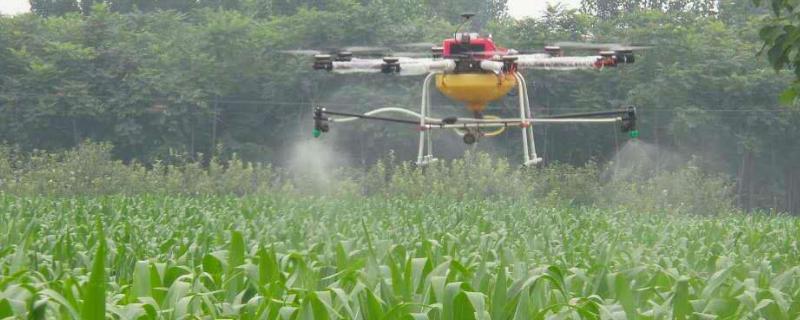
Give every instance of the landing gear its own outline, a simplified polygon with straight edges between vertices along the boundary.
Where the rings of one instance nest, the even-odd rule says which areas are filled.
[[[531,111],[526,83],[524,77],[516,71],[515,75],[518,86],[518,95],[520,110],[520,116],[524,158],[523,159],[523,165],[528,166],[541,164],[542,160],[536,153],[532,124],[528,119],[533,119],[533,115]],[[426,78],[423,84],[423,88],[420,117],[420,136],[418,154],[416,165],[425,165],[436,160],[432,154],[432,149],[431,128],[428,122],[428,113],[431,101],[429,88],[431,80],[435,73],[431,73]],[[465,144],[472,145],[477,142],[479,137],[482,135],[480,126],[473,128],[465,128],[462,138]],[[475,119],[483,120],[484,117],[479,111],[474,114]],[[454,123],[458,119],[447,119],[447,122]]]
[[[518,86],[518,94],[520,109],[521,128],[522,134],[523,151],[524,155],[523,164],[525,166],[539,165],[542,161],[542,158],[538,157],[536,150],[533,131],[533,124],[529,119],[533,119],[533,115],[530,106],[526,80],[519,72],[515,72]]]
[[[420,121],[419,122],[420,133],[418,153],[416,164],[422,166],[432,163],[438,160],[433,157],[432,139],[431,135],[433,131],[427,127],[428,123],[428,112],[431,101],[430,88],[431,81],[437,73],[429,73],[426,77],[423,83],[423,87],[421,101]]]
[[[475,113],[472,118],[447,117],[442,119],[429,116],[431,97],[430,91],[431,81],[438,72],[432,72],[426,77],[423,85],[420,114],[403,108],[391,107],[380,108],[361,114],[330,111],[320,107],[315,108],[313,136],[318,137],[330,129],[328,123],[348,122],[361,119],[368,120],[377,120],[412,125],[419,129],[419,147],[416,165],[423,166],[438,160],[433,157],[432,132],[437,129],[454,130],[461,136],[464,143],[473,146],[480,138],[499,136],[507,129],[519,127],[522,135],[523,165],[527,166],[538,165],[543,161],[537,154],[534,140],[533,123],[621,123],[622,132],[628,132],[632,138],[638,137],[636,108],[631,107],[619,110],[580,113],[560,114],[534,118],[530,105],[526,81],[520,73],[514,73],[518,88],[518,96],[520,115],[514,118],[503,118]],[[383,113],[397,113],[416,118],[417,120],[379,116]]]

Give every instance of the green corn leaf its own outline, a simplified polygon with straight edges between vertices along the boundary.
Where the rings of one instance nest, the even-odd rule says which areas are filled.
[[[462,291],[462,282],[454,282],[452,283],[448,283],[445,285],[444,292],[441,302],[443,306],[443,320],[452,320],[456,319],[456,313],[457,309],[455,305],[455,299]]]
[[[0,318],[9,318],[14,316],[14,311],[11,306],[10,302],[6,299],[0,299]]]
[[[107,252],[105,236],[103,228],[99,218],[97,224],[96,240],[98,244],[96,252],[94,256],[93,263],[89,280],[84,288],[83,304],[81,310],[81,319],[86,320],[105,320],[106,294],[105,260]]]
[[[636,303],[631,289],[628,281],[624,275],[618,272],[615,276],[614,284],[615,292],[617,296],[617,299],[622,306],[628,319],[638,319],[638,313],[636,309]]]
[[[692,306],[689,300],[689,278],[682,278],[678,280],[672,302],[673,306],[673,315],[674,319],[679,320],[688,319],[691,315],[693,313]]]
[[[428,315],[424,313],[411,313],[399,318],[402,320],[428,320],[430,319]]]
[[[718,289],[727,279],[731,269],[729,268],[725,268],[714,273],[706,284],[701,293],[701,297],[708,299],[712,298],[716,293]]]
[[[505,267],[501,265],[498,269],[494,287],[493,293],[491,297],[491,315],[492,319],[506,319],[505,307],[508,303],[507,292],[507,284]]]
[[[232,231],[231,234],[230,246],[228,252],[228,266],[227,272],[230,274],[234,272],[235,268],[244,264],[245,250],[245,245],[243,237],[240,231]]]
[[[297,318],[299,312],[298,311],[299,309],[295,307],[286,306],[279,308],[279,314],[281,318],[281,320],[293,320]]]
[[[371,290],[367,288],[362,292],[362,296],[361,305],[363,317],[366,319],[380,319],[384,317],[384,311],[383,304],[379,298],[377,298]]]
[[[738,300],[731,298],[713,298],[708,301],[702,313],[715,315],[722,319],[731,318],[736,313],[738,309],[740,304]]]
[[[479,320],[486,320],[490,319],[490,315],[487,309],[486,301],[486,297],[483,293],[479,292],[468,292],[466,291],[464,292],[470,303],[472,307],[475,311],[475,318]]]
[[[272,249],[268,250],[265,248],[261,248],[258,253],[259,260],[258,264],[259,272],[259,285],[263,286],[271,282],[278,281],[280,273],[280,267],[276,258],[275,253]]]
[[[79,319],[79,312],[65,297],[58,293],[54,291],[49,289],[44,289],[38,293],[45,297],[51,301],[55,301],[61,308],[65,309],[70,316],[74,319]]]
[[[477,318],[475,316],[476,312],[466,293],[461,290],[454,298],[452,304],[452,317],[445,317],[445,319],[471,320],[475,320]],[[448,314],[445,309],[445,314]]]
[[[150,268],[150,264],[146,261],[137,261],[134,267],[132,290],[132,295],[134,298],[147,297],[152,297],[152,293]]]
[[[203,258],[202,262],[203,270],[213,275],[221,275],[224,271],[223,263],[218,259],[220,258],[210,254],[206,254]]]

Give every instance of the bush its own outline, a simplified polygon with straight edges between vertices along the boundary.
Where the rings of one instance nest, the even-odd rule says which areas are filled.
[[[214,158],[207,165],[194,161],[177,161],[177,165],[157,162],[148,167],[138,163],[125,164],[111,158],[111,145],[102,143],[86,143],[73,150],[61,153],[48,153],[40,151],[25,154],[10,148],[0,148],[0,192],[16,195],[70,196],[124,194],[159,194],[192,195],[210,194],[223,195],[240,195],[255,194],[273,189],[274,173],[270,166],[243,162],[235,156],[230,160],[223,163]]]
[[[168,162],[158,161],[148,166],[138,163],[127,164],[111,158],[111,146],[103,143],[86,143],[75,149],[61,153],[36,151],[26,154],[9,147],[0,147],[0,192],[13,195],[82,196],[119,194],[132,195],[146,194],[177,195],[229,195],[238,196],[274,193],[289,195],[315,195],[363,197],[391,196],[411,200],[431,197],[451,200],[504,199],[549,206],[557,205],[619,207],[648,212],[675,212],[701,214],[714,214],[732,211],[734,207],[730,181],[719,176],[706,173],[691,164],[645,177],[641,172],[620,180],[602,178],[600,167],[594,162],[580,167],[556,164],[541,168],[516,168],[504,159],[499,159],[483,153],[468,153],[461,159],[437,162],[423,168],[407,163],[396,163],[392,155],[363,171],[351,168],[335,170],[321,178],[318,174],[274,169],[269,165],[245,162],[234,156],[224,161],[213,157],[208,163],[197,162],[185,155],[173,155]]]

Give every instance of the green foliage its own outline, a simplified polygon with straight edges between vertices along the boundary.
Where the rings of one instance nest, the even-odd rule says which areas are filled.
[[[106,303],[106,282],[105,267],[107,251],[107,247],[106,240],[101,221],[98,219],[96,225],[97,232],[94,239],[97,243],[97,249],[94,256],[90,275],[88,280],[83,289],[85,296],[81,310],[81,318],[89,320],[101,320],[105,319]]]
[[[1,188],[4,192],[15,194],[35,194],[59,196],[130,194],[176,194],[187,195],[210,194],[242,195],[266,192],[276,180],[274,172],[271,166],[244,162],[235,156],[224,162],[216,158],[205,164],[187,159],[185,155],[176,154],[167,161],[158,161],[148,167],[135,162],[128,164],[112,159],[110,144],[84,144],[80,148],[59,154],[54,154],[38,151],[28,154],[4,148],[0,162]]]
[[[759,35],[764,44],[762,51],[767,57],[771,64],[777,71],[788,67],[793,70],[796,78],[800,78],[800,59],[796,53],[800,48],[800,14],[795,3],[783,0],[772,0],[768,1],[752,0],[757,6],[764,5],[770,8],[773,17],[767,20],[765,24],[760,30]],[[780,95],[781,102],[787,105],[796,105],[799,99],[800,87],[797,80]]]
[[[583,9],[605,18],[616,17],[627,14],[635,14],[636,12],[652,10],[679,14],[686,13],[704,15],[714,15],[721,4],[713,1],[699,0],[667,0],[653,1],[631,0],[581,0]]]
[[[638,55],[636,64],[600,72],[531,72],[527,73],[536,114],[602,110],[630,105],[639,107],[641,138],[678,154],[697,157],[699,168],[735,177],[737,204],[744,209],[767,208],[800,212],[800,149],[790,148],[800,136],[800,109],[780,107],[779,101],[791,102],[797,97],[792,89],[781,95],[782,88],[793,86],[791,74],[775,75],[770,64],[756,56],[763,43],[757,30],[766,26],[769,40],[790,39],[791,32],[784,28],[793,19],[782,5],[781,17],[763,22],[758,8],[748,1],[600,1],[585,1],[579,10],[552,7],[541,17],[514,21],[506,16],[506,1],[449,0],[445,1],[390,0],[379,1],[173,0],[72,1],[77,9],[54,13],[0,18],[0,139],[27,152],[69,150],[87,139],[113,143],[113,158],[150,166],[175,154],[188,154],[199,163],[208,163],[212,157],[227,159],[236,154],[244,160],[280,164],[296,142],[306,137],[311,107],[321,105],[354,113],[385,105],[414,109],[419,102],[419,78],[392,78],[390,82],[383,75],[339,76],[309,71],[308,58],[278,53],[284,49],[340,47],[350,45],[384,45],[425,41],[439,42],[453,31],[462,11],[478,11],[474,29],[492,34],[500,46],[533,50],[547,43],[563,40],[652,44],[653,48]],[[537,146],[548,163],[606,163],[619,148],[621,136],[607,126],[537,126]],[[414,131],[397,125],[336,126],[328,141],[356,164],[373,164],[392,150],[401,162],[410,159],[415,151]],[[513,132],[477,147],[519,160],[518,137]],[[435,95],[433,112],[438,116],[464,115],[464,108]],[[490,114],[514,116],[513,98],[490,105]],[[464,149],[445,137],[435,142],[437,147],[447,145],[447,158],[459,157]],[[59,2],[38,0],[42,5]]]
[[[640,171],[633,174],[619,174],[591,163],[585,166],[553,165],[543,168],[520,168],[484,153],[468,154],[462,159],[441,162],[422,168],[405,163],[397,164],[390,156],[364,172],[341,169],[324,173],[313,170],[277,170],[268,165],[245,162],[235,156],[226,160],[213,158],[207,163],[196,162],[186,155],[175,154],[172,158],[156,162],[149,167],[136,163],[125,164],[112,158],[109,145],[87,143],[76,149],[61,153],[32,152],[26,153],[8,148],[0,148],[0,192],[13,195],[63,197],[113,195],[227,195],[231,196],[268,195],[276,192],[297,195],[325,195],[349,198],[368,197],[392,197],[408,199],[431,197],[453,201],[465,201],[471,199],[514,199],[527,203],[539,203],[550,206],[570,205],[615,208],[619,207],[646,212],[692,213],[703,215],[715,215],[733,210],[732,185],[727,179],[705,173],[695,166],[688,165],[657,173]]]
[[[427,194],[415,198],[378,196],[362,198],[297,196],[276,191],[265,195],[236,198],[224,196],[176,197],[159,195],[64,198],[0,196],[0,227],[5,231],[0,243],[0,314],[16,318],[93,319],[87,309],[118,319],[242,318],[247,319],[648,319],[746,318],[795,319],[800,315],[796,293],[800,289],[797,240],[800,224],[795,217],[733,214],[709,217],[636,211],[537,205],[512,199],[449,199]],[[96,220],[103,229],[91,227]]]
[[[77,1],[73,0],[30,0],[31,7],[31,11],[37,14],[45,17],[52,16],[61,16],[68,13],[79,12],[80,8]]]

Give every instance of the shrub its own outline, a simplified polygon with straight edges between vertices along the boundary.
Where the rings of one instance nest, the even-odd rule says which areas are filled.
[[[467,153],[463,158],[437,162],[425,167],[418,167],[410,163],[397,163],[391,154],[368,169],[342,168],[325,173],[278,169],[266,164],[244,162],[235,156],[225,161],[212,157],[208,163],[197,162],[187,155],[173,154],[168,161],[157,161],[148,166],[138,163],[127,164],[111,158],[111,145],[102,143],[86,143],[75,149],[60,153],[37,151],[25,154],[9,147],[0,147],[0,192],[17,195],[73,196],[123,194],[128,195],[151,194],[180,195],[229,195],[238,196],[277,193],[289,195],[320,195],[361,197],[392,196],[411,200],[432,197],[451,200],[508,199],[549,206],[557,205],[623,207],[643,211],[661,211],[712,214],[727,212],[733,209],[731,182],[725,178],[705,172],[689,164],[670,171],[629,174],[621,179],[602,178],[600,165],[591,162],[581,167],[555,163],[541,168],[518,168],[503,160],[484,153]]]

